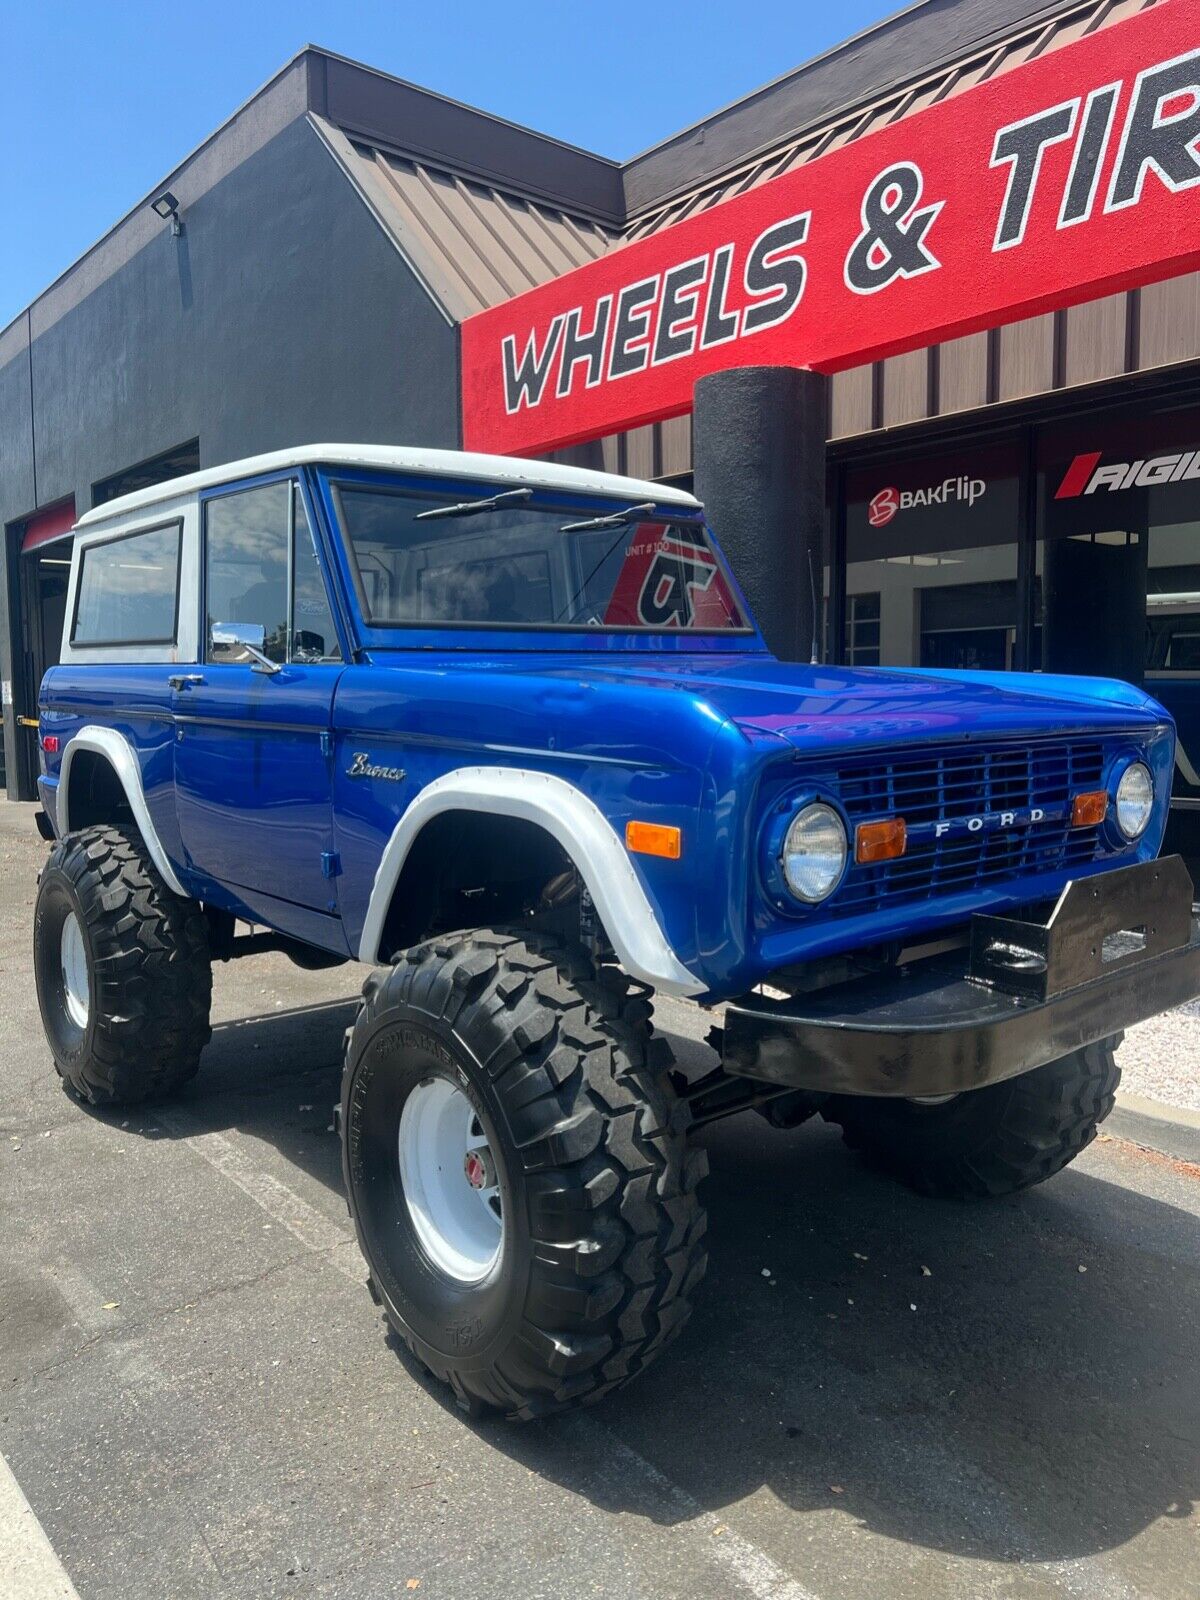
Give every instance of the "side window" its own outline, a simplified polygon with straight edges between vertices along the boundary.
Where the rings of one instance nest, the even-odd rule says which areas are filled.
[[[280,665],[288,660],[307,663],[341,659],[337,637],[309,523],[298,483],[284,481],[216,498],[207,503],[205,528],[207,660],[219,663],[253,662],[255,649]]]
[[[206,658],[213,663],[251,662],[254,658],[243,642],[248,640],[272,661],[283,663],[286,659],[288,612],[288,583],[291,483],[281,482],[216,498],[207,503],[205,513]]]
[[[174,643],[176,638],[180,561],[181,525],[177,523],[105,540],[82,548],[71,643],[76,646]]]
[[[299,485],[293,485],[293,599],[290,659],[299,662],[336,661],[342,659],[324,580],[317,558],[313,534],[308,521]]]

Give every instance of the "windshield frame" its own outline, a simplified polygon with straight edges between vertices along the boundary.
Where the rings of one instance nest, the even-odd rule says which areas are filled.
[[[338,554],[356,601],[363,631],[385,645],[406,644],[445,643],[447,634],[470,637],[469,649],[481,635],[499,636],[503,648],[545,648],[546,638],[572,638],[573,648],[590,639],[599,648],[620,648],[623,639],[633,648],[753,650],[764,647],[741,590],[705,518],[703,508],[655,501],[655,510],[628,524],[653,521],[702,529],[721,575],[746,621],[742,626],[723,628],[687,628],[606,623],[412,619],[395,621],[373,615],[342,501],[342,489],[369,490],[417,500],[428,499],[431,506],[476,498],[514,486],[486,478],[455,478],[330,466],[320,470],[321,486]],[[635,497],[573,491],[533,483],[531,499],[522,509],[561,517],[564,522],[614,514],[637,502]],[[483,512],[470,523],[484,530],[491,512]]]

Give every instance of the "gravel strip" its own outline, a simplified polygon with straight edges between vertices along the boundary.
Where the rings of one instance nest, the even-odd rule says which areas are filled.
[[[1200,1000],[1129,1029],[1117,1058],[1122,1069],[1121,1089],[1171,1107],[1200,1111]]]

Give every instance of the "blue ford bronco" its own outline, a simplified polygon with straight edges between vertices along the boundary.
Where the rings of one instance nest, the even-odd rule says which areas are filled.
[[[636,1374],[679,1332],[706,1266],[697,1127],[752,1107],[780,1127],[820,1113],[871,1157],[925,1193],[998,1196],[1052,1176],[1084,1148],[1113,1103],[1121,1029],[1200,993],[1200,949],[1191,882],[1179,858],[1159,859],[1176,753],[1172,720],[1147,694],[1115,681],[789,666],[769,654],[693,497],[675,489],[562,466],[434,451],[322,445],[257,458],[145,489],[84,515],[75,541],[62,658],[40,690],[42,831],[53,844],[36,900],[35,953],[40,1010],[59,1075],[91,1106],[164,1095],[193,1077],[210,1034],[211,963],[274,947],[308,968],[355,960],[368,969],[360,1012],[348,1035],[339,1118],[347,1195],[376,1300],[415,1354],[466,1406],[528,1418],[604,1395]],[[715,1066],[687,1076],[650,1025],[655,992],[710,1008]]]

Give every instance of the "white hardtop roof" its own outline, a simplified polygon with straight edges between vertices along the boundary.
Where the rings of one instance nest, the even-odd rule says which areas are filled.
[[[121,497],[85,513],[75,526],[85,529],[165,501],[238,480],[307,465],[351,466],[563,490],[696,508],[700,503],[689,493],[667,485],[577,467],[520,458],[435,449],[374,445],[312,444],[255,456],[168,480]]]

